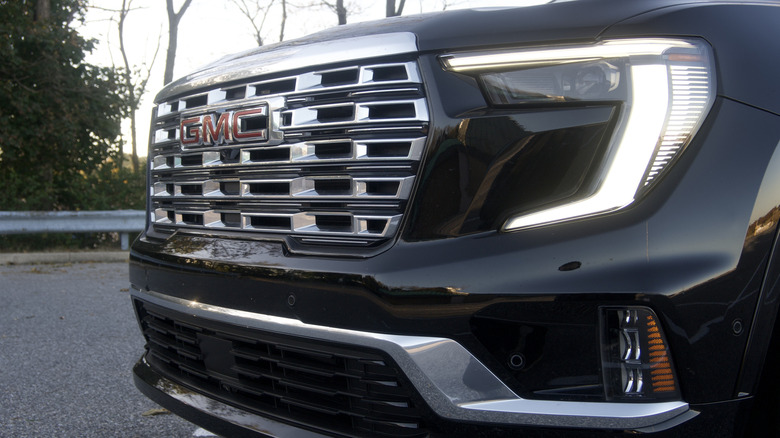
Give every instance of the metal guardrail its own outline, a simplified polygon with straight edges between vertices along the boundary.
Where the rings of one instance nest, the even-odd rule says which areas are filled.
[[[81,233],[104,232],[120,232],[121,248],[126,251],[129,247],[129,238],[128,233],[142,231],[146,221],[145,212],[140,210],[117,210],[115,211],[59,211],[53,212],[35,211],[13,212],[0,212],[0,234],[58,233],[77,232]]]

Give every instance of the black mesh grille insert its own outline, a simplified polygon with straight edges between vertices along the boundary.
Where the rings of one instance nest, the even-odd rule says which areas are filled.
[[[420,410],[416,407],[410,390],[393,363],[382,354],[334,344],[328,344],[256,331],[211,321],[199,320],[135,299],[136,308],[147,345],[149,362],[169,377],[235,406],[325,433],[353,436],[392,437],[419,437],[428,435]]]

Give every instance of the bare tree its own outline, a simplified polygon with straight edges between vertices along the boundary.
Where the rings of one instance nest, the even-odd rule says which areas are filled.
[[[270,11],[276,0],[265,1],[261,0],[255,0],[251,1],[245,0],[231,0],[238,7],[240,11],[250,22],[254,30],[254,35],[258,46],[262,46],[264,42],[262,35],[262,30]],[[286,21],[286,6],[283,0],[283,9],[282,32],[280,38],[283,37],[284,27],[284,21]],[[262,3],[267,3],[266,6],[261,6]]]
[[[460,2],[453,0],[454,1],[446,0],[442,0],[442,11],[445,11],[452,6],[456,6],[460,4]]]
[[[405,4],[405,0],[400,0],[397,9],[395,5],[395,0],[386,0],[386,17],[400,16],[402,14]]]
[[[124,66],[123,77],[127,90],[127,94],[129,109],[129,116],[131,128],[132,164],[133,172],[138,172],[139,168],[139,160],[137,146],[136,112],[139,108],[142,96],[145,94],[148,81],[151,75],[151,71],[159,51],[160,41],[160,37],[158,36],[157,46],[150,64],[143,63],[143,68],[132,69],[129,62],[125,45],[124,30],[125,21],[131,9],[132,0],[122,0],[122,6],[119,12],[118,29],[120,50]],[[133,76],[138,77],[135,80]]]
[[[338,25],[345,25],[347,22],[347,10],[344,5],[344,0],[336,0],[335,4],[331,2],[323,0],[322,4],[326,6],[336,13],[338,18]]]
[[[280,24],[281,29],[280,32],[279,40],[280,42],[284,40],[284,35],[287,18],[287,4],[286,0],[281,0],[282,14],[282,18]]]
[[[169,37],[166,58],[166,64],[164,74],[164,84],[167,84],[171,82],[173,78],[173,71],[175,62],[178,34],[178,26],[182,17],[186,10],[191,4],[192,0],[185,0],[178,12],[174,12],[173,0],[166,0],[169,28]]]

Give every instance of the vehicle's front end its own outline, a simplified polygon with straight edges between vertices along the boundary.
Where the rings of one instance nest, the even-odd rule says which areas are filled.
[[[776,239],[780,208],[780,93],[777,89],[779,37],[772,24],[780,21],[780,6],[760,4],[583,1],[516,9],[460,11],[353,27],[227,59],[168,86],[158,97],[149,148],[149,224],[131,251],[132,298],[148,348],[135,368],[136,385],[148,396],[186,418],[222,434],[385,436],[545,434],[695,433],[698,437],[742,433],[761,390],[763,365],[778,359],[772,347],[780,269]]]

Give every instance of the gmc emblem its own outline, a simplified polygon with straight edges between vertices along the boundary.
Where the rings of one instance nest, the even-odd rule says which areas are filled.
[[[180,122],[180,137],[182,146],[208,146],[250,141],[261,141],[267,139],[268,107],[266,105],[257,108],[228,112],[224,112],[220,114],[207,114],[185,119]]]

